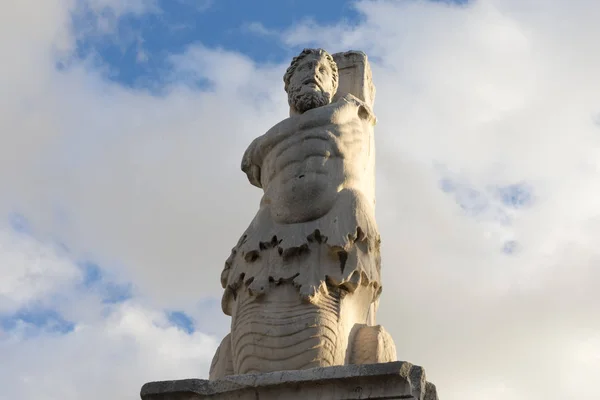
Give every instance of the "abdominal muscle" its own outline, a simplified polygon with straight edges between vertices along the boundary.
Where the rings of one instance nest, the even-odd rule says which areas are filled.
[[[274,219],[281,223],[293,223],[304,222],[316,219],[327,213],[333,206],[345,180],[344,173],[344,160],[338,149],[336,138],[332,135],[324,132],[316,137],[304,136],[304,140],[292,137],[279,144],[265,160],[263,172],[269,179],[265,186],[265,193],[262,204],[269,204]]]

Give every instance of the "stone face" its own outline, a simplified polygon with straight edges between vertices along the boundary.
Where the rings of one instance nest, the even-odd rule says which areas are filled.
[[[284,77],[290,105],[290,117],[280,122],[250,144],[243,157],[242,168],[251,183],[264,191],[257,214],[232,251],[221,276],[224,293],[222,301],[223,312],[232,317],[231,334],[224,339],[214,359],[210,374],[212,380],[231,373],[240,374],[302,369],[339,365],[389,362],[397,359],[392,337],[381,327],[376,325],[375,316],[381,289],[380,262],[380,239],[375,217],[375,154],[374,127],[376,119],[371,107],[375,97],[367,57],[361,52],[342,53],[332,56],[320,49],[304,51],[293,60]]]
[[[235,375],[213,381],[194,379],[148,383],[142,388],[141,395],[142,400],[199,400],[203,399],[220,400],[240,399],[245,400],[284,400],[329,399],[333,400],[370,399],[405,399],[434,400],[438,399],[434,385],[426,381],[423,369],[406,362],[393,362],[381,364],[340,366],[323,368],[317,368],[294,371],[283,371],[259,374]]]

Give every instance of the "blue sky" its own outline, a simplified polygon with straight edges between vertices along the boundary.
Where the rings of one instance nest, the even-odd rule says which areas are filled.
[[[360,16],[350,1],[333,0],[325,2],[313,0],[301,1],[296,0],[239,2],[234,0],[205,1],[183,0],[159,0],[159,12],[140,16],[132,14],[118,20],[118,37],[96,37],[84,36],[78,43],[78,56],[84,58],[93,55],[100,62],[110,67],[109,78],[126,85],[142,84],[141,81],[160,79],[160,75],[167,69],[166,61],[168,54],[181,53],[190,45],[200,43],[207,47],[239,52],[258,62],[279,63],[293,56],[295,50],[284,45],[276,34],[261,34],[259,26],[269,31],[279,32],[308,20],[321,24],[328,24],[342,20],[350,25],[358,22]],[[83,31],[87,25],[95,21],[96,15],[88,10],[74,16],[74,24]]]
[[[157,0],[157,12],[141,15],[129,14],[119,19],[116,29],[117,33],[109,36],[83,35],[77,43],[77,56],[84,59],[90,56],[109,69],[108,78],[124,85],[144,86],[160,80],[169,71],[168,55],[181,53],[194,44],[241,53],[260,63],[280,63],[291,58],[299,51],[299,47],[291,47],[282,42],[279,33],[309,21],[322,25],[337,23],[353,26],[365,18],[357,11],[354,1],[342,0],[319,1],[315,0],[284,0],[280,1],[262,0],[243,2],[232,0]],[[73,25],[83,32],[98,21],[96,13],[83,7],[73,17]],[[466,0],[443,0],[448,4],[467,5]]]
[[[134,397],[143,381],[205,376],[215,348],[229,328],[230,319],[221,312],[219,277],[224,261],[257,210],[260,194],[239,170],[239,160],[249,142],[288,115],[281,77],[289,61],[303,47],[315,44],[330,49],[361,49],[369,53],[376,86],[377,218],[382,237],[384,288],[378,319],[396,339],[399,357],[423,365],[446,399],[485,399],[598,399],[588,386],[600,369],[600,343],[597,314],[600,253],[595,239],[600,233],[600,137],[594,119],[599,113],[598,1],[592,0],[541,3],[535,0],[414,1],[410,0],[321,1],[147,0],[22,0],[0,4],[0,49],[6,54],[0,79],[0,351],[0,382],[11,398],[32,400],[45,392],[66,400],[92,395],[93,399]]]

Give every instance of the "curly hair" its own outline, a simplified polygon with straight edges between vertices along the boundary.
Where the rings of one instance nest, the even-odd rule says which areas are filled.
[[[287,69],[285,73],[283,78],[284,84],[284,90],[288,93],[288,88],[291,78],[299,64],[302,59],[309,55],[316,55],[321,57],[325,57],[329,63],[332,70],[332,76],[334,91],[337,91],[339,77],[338,76],[338,68],[336,63],[331,55],[325,50],[320,48],[316,49],[305,48],[298,56],[294,57],[290,65]]]

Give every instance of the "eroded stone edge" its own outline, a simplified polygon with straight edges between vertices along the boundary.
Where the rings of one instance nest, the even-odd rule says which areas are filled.
[[[213,381],[202,379],[191,379],[151,382],[144,384],[140,393],[142,397],[152,395],[172,393],[192,393],[205,396],[229,392],[242,389],[267,387],[308,382],[312,383],[333,380],[341,380],[359,377],[388,376],[399,376],[408,380],[413,392],[417,394],[418,398],[429,400],[438,400],[434,385],[425,381],[425,375],[422,368],[403,361],[388,363],[326,367],[321,367],[303,370],[281,371],[259,374],[234,375]],[[426,389],[425,397],[419,396],[422,389]]]

